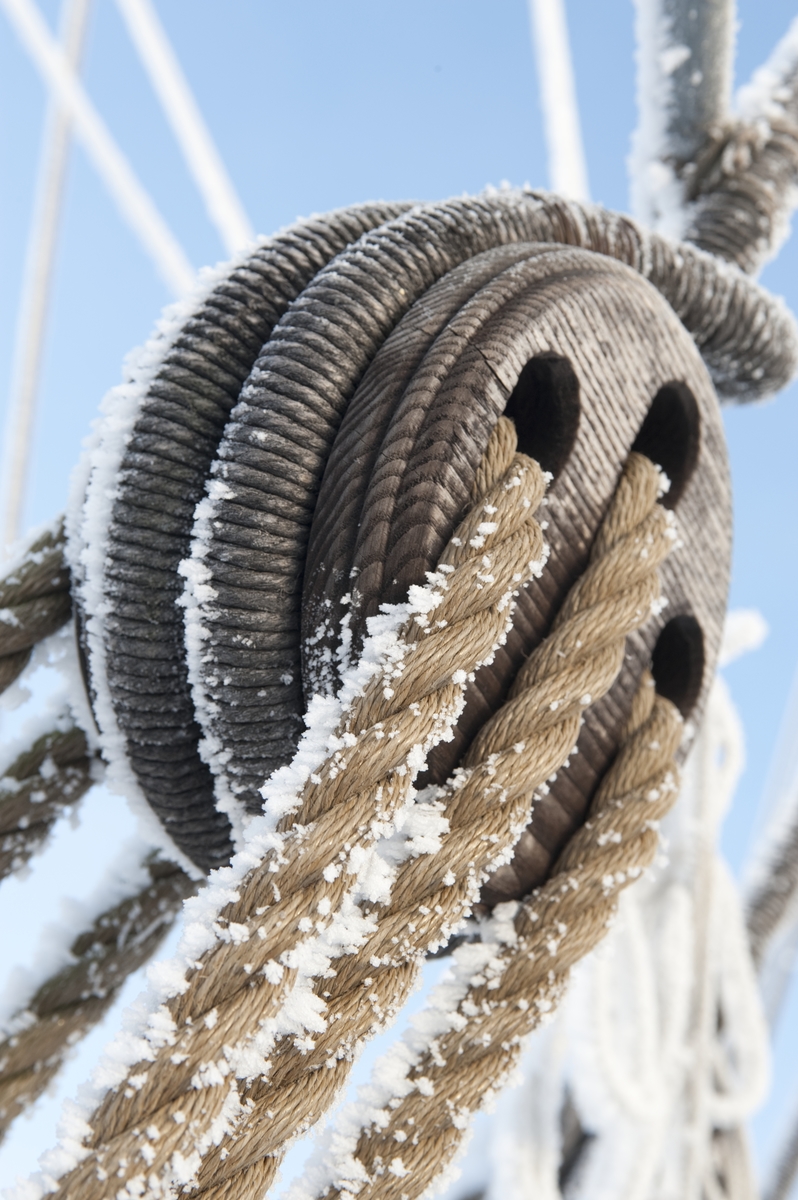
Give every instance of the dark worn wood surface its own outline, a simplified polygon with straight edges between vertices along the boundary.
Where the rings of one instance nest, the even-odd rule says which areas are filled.
[[[551,595],[529,596],[519,608],[517,644],[527,646],[543,635],[559,598],[585,559],[593,531],[657,383],[683,380],[682,357],[687,354],[707,395],[708,379],[676,312],[693,330],[723,387],[747,385],[771,345],[753,318],[764,302],[687,247],[681,253],[622,218],[528,193],[507,193],[420,207],[367,235],[310,279],[332,248],[327,218],[311,248],[279,239],[279,262],[249,263],[215,291],[171,348],[144,401],[122,467],[105,568],[107,672],[115,713],[142,789],[178,843],[204,867],[225,860],[230,848],[227,818],[214,810],[214,780],[197,747],[202,733],[224,749],[218,784],[256,812],[262,780],[290,756],[301,727],[300,600],[304,576],[307,606],[304,701],[321,679],[318,656],[307,650],[353,565],[361,599],[354,626],[381,600],[398,598],[433,562],[463,507],[474,466],[525,365],[537,355],[559,354],[584,395],[578,443],[556,486],[572,487],[550,575]],[[192,517],[210,473],[219,484],[203,557],[212,590],[199,611],[207,636],[200,666],[207,705],[195,714],[185,665],[178,565],[190,550]],[[475,690],[456,743],[435,755],[432,777],[441,778],[510,683],[513,640]],[[569,430],[560,429],[556,454],[522,405],[516,413],[539,453],[561,461]],[[344,429],[355,445],[355,458],[335,457]],[[308,533],[328,523],[318,555]],[[740,316],[731,333],[721,317],[728,307]],[[708,558],[718,589],[725,587],[725,572]],[[271,325],[299,289],[301,293],[272,331]],[[327,467],[335,510],[328,518]],[[585,385],[600,379],[601,402]],[[640,278],[649,276],[675,309]],[[620,432],[607,434],[622,413]],[[341,245],[357,231],[346,226]]]
[[[629,645],[626,666],[611,693],[587,713],[577,753],[536,807],[512,865],[501,869],[484,895],[491,902],[522,893],[545,877],[553,858],[583,817],[596,783],[612,756],[636,683],[662,627],[679,614],[693,614],[704,638],[704,662],[686,664],[701,677],[692,681],[693,719],[698,719],[716,659],[725,607],[730,551],[730,497],[723,437],[714,391],[694,344],[663,299],[636,274],[620,264],[585,251],[555,248],[524,254],[519,246],[514,254],[489,252],[443,280],[412,310],[379,352],[353,401],[336,442],[313,529],[304,596],[311,630],[317,634],[319,613],[334,613],[342,592],[353,591],[352,619],[356,643],[381,601],[397,602],[432,567],[465,508],[473,476],[494,422],[505,407],[527,362],[540,355],[554,355],[569,362],[578,383],[581,410],[572,451],[551,489],[546,510],[551,557],[541,579],[530,584],[519,598],[512,632],[491,665],[478,672],[453,742],[441,744],[432,754],[429,780],[440,781],[448,775],[483,722],[501,703],[521,662],[547,631],[569,586],[584,568],[596,530],[613,493],[622,466],[660,389],[675,383],[695,398],[696,420],[691,437],[667,418],[648,430],[644,450],[669,466],[681,493],[675,505],[682,543],[663,568],[663,590],[669,604]],[[524,429],[545,467],[548,452],[546,431]],[[304,650],[312,674],[324,669],[312,663],[317,645]],[[667,649],[671,657],[683,652],[677,638]]]
[[[369,233],[318,273],[276,327],[255,365],[220,442],[213,473],[223,486],[209,507],[203,564],[215,596],[199,603],[198,616],[208,634],[198,669],[207,702],[201,719],[209,741],[225,749],[218,757],[219,786],[233,792],[250,812],[259,810],[263,780],[284,760],[292,729],[298,733],[302,710],[295,691],[302,672],[300,627],[303,583],[315,569],[306,565],[311,525],[324,502],[318,498],[327,463],[353,397],[383,345],[416,301],[423,306],[437,281],[464,262],[495,248],[524,243],[580,247],[625,263],[652,281],[696,338],[711,369],[725,390],[751,386],[751,373],[774,369],[776,320],[744,279],[717,270],[715,260],[640,231],[628,219],[552,197],[509,191],[421,206]],[[314,614],[313,637],[325,617]],[[789,359],[792,342],[786,337],[783,349]],[[368,440],[365,424],[354,432]],[[312,691],[318,677],[304,680]]]
[[[227,816],[216,809],[213,775],[197,749],[202,730],[196,720],[185,660],[185,634],[182,610],[176,605],[184,586],[177,567],[190,550],[195,504],[201,499],[224,426],[261,348],[284,311],[325,263],[364,232],[403,211],[402,204],[381,204],[342,210],[299,224],[256,248],[242,263],[235,264],[187,320],[141,398],[136,419],[122,459],[107,548],[104,585],[109,611],[105,624],[106,675],[118,726],[124,736],[130,763],[145,796],[178,847],[204,870],[227,862],[233,850]],[[291,734],[281,745],[283,759],[291,755],[302,722],[297,714]]]

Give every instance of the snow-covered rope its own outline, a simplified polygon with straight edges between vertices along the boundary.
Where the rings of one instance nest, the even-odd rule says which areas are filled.
[[[278,1044],[267,1080],[253,1080],[242,1099],[256,1104],[246,1121],[210,1153],[198,1177],[202,1187],[232,1176],[245,1197],[271,1182],[289,1138],[321,1116],[346,1080],[353,1055],[404,1004],[417,979],[424,955],[447,939],[478,898],[480,885],[514,843],[528,818],[530,799],[562,765],[575,745],[585,707],[606,693],[620,670],[626,634],[646,620],[659,594],[656,570],[672,544],[672,523],[657,501],[661,486],[660,472],[641,455],[632,454],[595,543],[590,567],[569,592],[549,638],[528,658],[505,704],[478,734],[454,780],[436,796],[448,824],[438,857],[420,856],[400,865],[389,905],[375,910],[379,925],[356,955],[336,967],[335,978],[319,978],[315,993],[326,1002],[326,1026],[299,1055],[292,1038]],[[256,1140],[251,1131],[258,1119],[262,1127]]]
[[[70,949],[74,961],[45,981],[25,1005],[0,1031],[0,1141],[13,1120],[37,1099],[53,1080],[70,1049],[102,1019],[128,977],[150,958],[178,916],[183,900],[196,889],[196,884],[177,866],[151,853],[142,866],[147,881],[135,894],[115,904],[75,939]]]
[[[19,537],[34,436],[36,406],[43,363],[43,352],[63,205],[72,134],[70,116],[56,99],[50,99],[42,142],[35,198],[27,242],[24,272],[14,350],[13,376],[8,406],[3,450],[2,523],[0,542],[10,546]],[[63,0],[60,17],[60,36],[66,61],[78,77],[93,0]]]
[[[552,634],[531,656],[508,702],[486,726],[454,780],[430,807],[440,813],[437,856],[406,845],[392,886],[371,897],[361,877],[359,919],[352,934],[352,874],[367,867],[367,841],[390,830],[402,789],[407,797],[411,773],[421,767],[431,724],[423,693],[440,689],[432,711],[448,701],[454,718],[457,706],[445,692],[501,639],[509,596],[538,564],[543,542],[532,516],[537,500],[524,495],[524,478],[540,472],[530,460],[517,455],[465,520],[445,552],[433,585],[444,585],[430,612],[407,622],[402,640],[404,662],[391,663],[356,699],[332,756],[308,776],[296,825],[216,913],[216,942],[195,961],[181,989],[153,1018],[152,1036],[125,1077],[92,1116],[84,1148],[71,1151],[84,1161],[62,1181],[60,1195],[98,1196],[97,1175],[112,1172],[154,1190],[194,1179],[202,1190],[234,1187],[236,1196],[261,1192],[273,1175],[286,1142],[321,1116],[346,1078],[354,1052],[405,1000],[427,951],[446,940],[472,906],[488,873],[507,857],[528,817],[530,799],[574,748],[585,707],[605,694],[620,670],[626,634],[644,624],[660,596],[656,569],[674,543],[673,517],[658,504],[663,477],[643,456],[632,453],[596,544],[591,564],[569,594]],[[473,613],[475,600],[503,614],[489,638],[482,632],[488,617]],[[380,728],[362,726],[355,714],[368,703]],[[408,737],[395,717],[410,721],[403,704],[417,720]],[[344,806],[355,813],[354,825],[340,826]],[[514,538],[522,543],[521,554],[501,554]],[[313,882],[313,911],[300,885]],[[370,768],[372,773],[365,814],[360,809]],[[297,942],[308,933],[306,955],[296,954]],[[348,954],[330,979],[330,960]],[[293,1035],[304,1030],[320,1034],[313,1041]],[[338,801],[335,812],[328,816],[328,797]],[[336,855],[337,838],[344,839],[344,855]],[[513,429],[502,421],[500,438]],[[296,979],[288,1004],[279,1008]]]
[[[750,83],[739,91],[738,113],[711,131],[703,148],[686,175],[686,199],[693,212],[684,236],[700,247],[732,261],[748,272],[755,272],[777,252],[788,233],[790,215],[798,203],[798,17],[767,61],[754,75]]]
[[[42,846],[54,824],[67,808],[74,806],[92,785],[94,760],[82,730],[75,726],[70,715],[64,712],[54,729],[42,735],[27,749],[18,755],[0,776],[0,879],[24,866]]]
[[[116,0],[130,36],[174,134],[189,170],[204,202],[207,214],[215,226],[228,254],[235,255],[253,241],[254,234],[244,208],[200,110],[197,102],[151,0]]]
[[[6,569],[0,583],[0,693],[10,686],[27,665],[34,646],[64,625],[71,615],[70,574],[64,559],[64,522],[60,519],[36,538]]]
[[[139,239],[167,286],[178,296],[190,290],[194,281],[194,271],[183,250],[112,136],[51,32],[37,6],[30,0],[0,0],[0,5],[43,79],[73,123],[76,137],[81,141],[122,216]]]
[[[603,937],[617,905],[618,894],[652,863],[658,847],[657,826],[678,795],[678,772],[673,759],[682,739],[683,721],[674,705],[656,694],[649,674],[641,682],[618,756],[603,778],[587,821],[564,850],[549,881],[520,904],[502,905],[493,920],[493,939],[455,951],[455,967],[396,1056],[394,1083],[372,1093],[364,1107],[362,1126],[333,1138],[331,1155],[305,1195],[412,1200],[423,1194],[450,1163],[467,1131],[471,1115],[483,1106],[515,1069],[527,1034],[540,1025],[560,999],[571,967]],[[237,1193],[248,1200],[255,1192]]]
[[[375,839],[388,832],[411,793],[412,778],[423,766],[426,749],[446,734],[459,714],[468,674],[489,657],[507,633],[513,593],[542,567],[546,548],[535,516],[547,479],[535,462],[516,454],[513,423],[500,420],[486,456],[495,468],[481,475],[487,489],[456,535],[455,565],[443,564],[430,587],[411,592],[409,616],[397,636],[388,635],[389,660],[378,674],[369,668],[351,683],[350,708],[329,741],[333,750],[326,762],[301,762],[277,814],[288,834],[262,834],[237,861],[250,869],[229,904],[230,888],[222,885],[216,940],[169,1006],[175,1034],[163,1052],[165,1070],[152,1069],[134,1096],[127,1087],[111,1094],[95,1120],[95,1143],[137,1124],[140,1108],[186,1107],[185,1090],[215,1110],[220,1091],[210,1079],[197,1090],[191,1082],[200,1063],[216,1058],[225,1042],[240,1042],[278,1011],[298,972],[291,953],[330,923],[350,890]]]
[[[668,236],[682,238],[752,274],[777,253],[788,232],[791,213],[798,203],[798,18],[794,21],[769,58],[730,102],[734,45],[734,6],[731,0],[707,0],[698,6],[689,0],[638,0],[638,102],[640,118],[632,156],[633,211],[647,224]]]

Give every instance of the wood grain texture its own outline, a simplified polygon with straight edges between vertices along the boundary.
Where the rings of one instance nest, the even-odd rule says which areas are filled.
[[[444,274],[485,251],[524,242],[584,246],[625,263],[649,278],[691,330],[722,386],[732,392],[751,385],[763,362],[788,361],[793,349],[789,337],[776,355],[773,334],[755,318],[763,302],[747,280],[687,246],[678,249],[623,217],[531,192],[504,192],[421,206],[367,234],[316,276],[278,325],[255,366],[220,443],[213,474],[227,492],[214,500],[202,557],[215,597],[199,603],[201,622],[209,634],[201,668],[207,715],[203,718],[210,740],[225,749],[217,767],[224,784],[251,811],[258,811],[262,781],[284,761],[300,731],[301,700],[296,691],[301,674],[300,633],[303,580],[316,568],[305,564],[311,528],[328,459],[351,400],[382,345],[414,302],[421,300]],[[323,611],[309,616],[314,632],[325,618]],[[368,441],[365,421],[359,432]]]
[[[444,302],[434,295],[411,311],[379,353],[357,393],[331,459],[337,465],[314,523],[305,592],[307,613],[339,612],[341,593],[352,589],[351,619],[356,643],[381,602],[403,600],[411,583],[422,582],[465,509],[473,477],[494,421],[504,408],[526,363],[537,355],[556,354],[570,361],[580,385],[581,415],[573,451],[550,493],[546,512],[552,555],[541,579],[528,585],[519,600],[512,632],[490,666],[479,671],[452,743],[443,743],[432,753],[429,781],[441,782],[458,762],[478,729],[504,698],[521,662],[546,632],[568,588],[584,568],[593,538],[627,455],[660,388],[675,381],[685,384],[698,403],[698,459],[676,507],[683,543],[662,570],[668,606],[630,646],[626,667],[609,697],[588,711],[577,754],[537,807],[511,867],[502,868],[485,895],[491,902],[523,893],[546,876],[551,861],[582,819],[594,787],[614,752],[629,701],[661,627],[678,614],[693,613],[705,637],[705,665],[695,712],[697,718],[715,663],[725,607],[730,548],[730,499],[723,438],[714,391],[692,342],[668,306],[639,276],[605,257],[559,247],[528,255],[497,255],[493,279],[488,268],[495,251],[481,256],[481,270],[453,272],[450,298],[463,301],[432,342],[428,332]],[[367,489],[354,420],[378,412],[381,387],[395,412],[386,426],[378,452],[371,440],[364,458],[373,463]],[[429,346],[397,401],[396,382],[407,374],[388,367],[409,346],[408,362],[417,362],[423,345]],[[353,497],[360,502],[359,530],[352,548]],[[306,650],[306,661],[318,652],[315,644]],[[448,276],[436,289],[446,296]]]
[[[232,275],[184,327],[145,399],[122,466],[106,565],[108,683],[133,768],[146,795],[183,850],[205,867],[224,861],[231,850],[227,817],[214,809],[214,791],[233,792],[251,812],[260,808],[260,787],[271,771],[290,757],[302,727],[300,628],[303,583],[317,568],[307,557],[313,515],[327,502],[319,490],[347,408],[368,371],[381,395],[375,358],[415,301],[426,307],[427,323],[413,343],[380,360],[396,396],[404,391],[406,374],[424,359],[444,322],[455,340],[452,299],[430,293],[440,279],[463,263],[463,298],[475,271],[521,270],[520,263],[541,256],[540,243],[586,248],[649,279],[692,333],[720,388],[730,395],[774,386],[796,358],[789,320],[754,283],[689,246],[675,247],[616,214],[528,191],[509,191],[421,206],[376,206],[357,215],[335,214],[281,236]],[[451,453],[447,479],[401,472],[405,508],[385,554],[385,599],[408,566],[425,562],[463,496],[463,470],[484,432],[471,411],[449,438],[443,425],[420,432],[433,449],[444,435]],[[205,702],[195,714],[185,659],[179,563],[190,552],[193,511],[205,488],[216,485],[203,555],[210,588],[197,614],[207,634],[200,671]],[[355,481],[334,538],[358,507],[371,462],[388,492],[396,484],[374,458],[390,403],[346,427],[360,445]],[[504,353],[502,335],[469,308],[468,318],[486,341],[479,387],[495,414],[506,382],[488,360]],[[436,368],[448,374],[440,400],[455,414],[470,385],[471,360],[453,345]],[[419,554],[404,527],[430,487],[451,491],[452,503],[427,523],[428,543]],[[201,736],[223,749],[211,771],[198,750]],[[510,299],[494,289],[491,300],[506,319],[512,317]],[[378,225],[323,267],[337,245],[345,245],[370,223]],[[501,247],[503,263],[481,264],[478,256]],[[382,571],[380,558],[372,557],[367,569]]]

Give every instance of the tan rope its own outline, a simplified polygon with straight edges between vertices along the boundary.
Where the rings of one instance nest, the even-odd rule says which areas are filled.
[[[92,1147],[103,1147],[102,1157],[112,1171],[123,1142],[140,1165],[138,1124],[185,1109],[207,1130],[225,1102],[225,1088],[191,1085],[200,1064],[215,1062],[226,1044],[256,1030],[269,1015],[277,1013],[297,973],[277,964],[302,942],[330,922],[354,883],[355,851],[376,842],[405,802],[424,750],[444,736],[460,710],[467,675],[490,656],[505,635],[511,613],[511,596],[541,567],[545,548],[540,527],[534,517],[545,487],[545,477],[535,462],[514,452],[515,438],[511,423],[502,418],[488,449],[487,492],[457,530],[457,565],[444,563],[436,578],[439,602],[430,619],[418,612],[399,632],[400,653],[356,697],[339,732],[339,746],[303,786],[298,812],[283,821],[287,829],[281,851],[269,853],[238,887],[238,899],[224,908],[217,922],[222,936],[189,976],[187,989],[167,1005],[177,1031],[174,1043],[134,1069],[138,1089],[122,1088],[110,1094],[92,1119]],[[66,1194],[95,1195],[97,1163],[92,1155],[63,1185]],[[195,1130],[170,1121],[151,1168],[157,1170],[161,1155],[193,1142]]]
[[[646,458],[631,455],[590,565],[568,600],[555,632],[531,657],[511,702],[512,720],[503,711],[490,722],[480,740],[489,748],[477,752],[442,798],[450,825],[440,854],[411,860],[400,867],[390,905],[371,914],[379,919],[375,932],[357,953],[337,962],[337,974],[316,987],[327,1004],[327,1027],[311,1046],[288,1039],[279,1042],[269,1069],[255,1071],[253,1083],[233,1079],[228,1064],[256,1033],[266,1008],[257,955],[274,956],[269,940],[235,946],[239,973],[218,970],[217,964],[236,960],[229,943],[206,956],[190,1009],[184,1006],[185,995],[170,1005],[170,1013],[183,1024],[166,1050],[134,1068],[138,1086],[111,1093],[92,1119],[92,1154],[63,1182],[60,1195],[96,1196],[97,1170],[131,1179],[164,1180],[182,1160],[183,1173],[198,1169],[198,1187],[214,1195],[254,1196],[266,1185],[285,1141],[318,1119],[347,1075],[353,1048],[405,1000],[426,949],[446,938],[472,906],[484,878],[501,854],[510,850],[528,817],[531,794],[559,767],[574,747],[590,686],[595,700],[611,685],[621,664],[625,634],[645,622],[658,595],[657,567],[673,544],[673,521],[657,503],[662,477]],[[483,507],[467,517],[440,565],[452,568],[447,596],[454,597],[447,620],[473,597],[475,574],[466,575],[467,592],[455,583],[473,560],[469,548],[482,554]],[[421,662],[427,686],[444,672],[435,644],[453,640],[451,623],[442,630],[416,625],[412,663]],[[389,698],[382,683],[375,699],[380,719],[420,690],[406,671],[392,682]],[[224,914],[239,927],[263,923],[266,912],[252,919],[252,893]],[[520,467],[515,459],[498,494],[491,490],[487,500],[513,504]],[[313,851],[318,824],[303,843],[313,865],[330,862],[330,851],[318,859]],[[480,556],[484,588],[498,590]],[[243,964],[248,966],[256,987],[242,987]],[[341,777],[339,771],[319,771],[331,786]],[[319,795],[310,791],[311,816],[317,816]],[[296,911],[307,917],[311,898],[306,895]],[[262,887],[253,899],[267,901],[271,895]],[[490,523],[503,525],[503,512],[496,511]],[[217,1066],[203,1078],[198,1065]],[[233,1136],[220,1136],[224,1121]],[[158,1136],[142,1140],[141,1129]]]
[[[408,1072],[406,1093],[389,1102],[361,1134],[354,1154],[364,1173],[354,1175],[350,1189],[342,1180],[325,1195],[356,1191],[361,1200],[412,1200],[423,1193],[448,1164],[462,1140],[470,1117],[511,1073],[520,1057],[525,1038],[558,1001],[571,967],[602,939],[617,905],[617,895],[653,861],[658,841],[656,826],[678,795],[678,775],[673,759],[682,737],[682,720],[672,703],[656,695],[649,675],[638,690],[624,743],[598,789],[588,821],[572,838],[555,867],[552,878],[518,907],[509,945],[497,946],[495,956],[467,983],[448,1029],[429,1043]]]
[[[0,1141],[15,1117],[36,1100],[56,1076],[69,1050],[99,1022],[114,1001],[125,980],[151,957],[177,917],[185,897],[195,890],[196,884],[177,866],[151,855],[146,864],[149,881],[139,892],[98,917],[91,928],[77,937],[70,949],[75,961],[42,984],[24,1011],[16,1015],[9,1024],[12,1031],[0,1044]]]
[[[0,879],[23,866],[42,845],[55,821],[81,798],[92,785],[92,761],[83,732],[72,724],[70,718],[64,717],[58,728],[43,735],[27,750],[20,754],[0,779]]]
[[[71,616],[70,574],[64,558],[65,533],[62,520],[54,530],[49,530],[32,544],[19,564],[0,581],[0,694],[20,675],[28,662],[33,646],[59,629]]]
[[[243,1106],[253,1105],[242,1125],[207,1153],[198,1176],[200,1191],[216,1200],[259,1196],[272,1181],[288,1141],[321,1118],[345,1082],[360,1043],[373,1035],[401,1008],[416,981],[425,953],[447,939],[477,899],[480,887],[502,851],[513,846],[528,820],[532,794],[560,767],[574,747],[588,696],[595,701],[608,690],[620,670],[626,634],[645,622],[659,594],[657,568],[673,544],[673,520],[657,502],[662,476],[646,457],[631,454],[593,550],[589,567],[568,595],[551,635],[530,655],[504,707],[487,723],[467,754],[466,767],[441,797],[450,828],[437,855],[414,858],[401,867],[389,906],[380,912],[378,929],[358,953],[336,962],[336,977],[318,982],[316,991],[327,1003],[327,1026],[311,1047],[288,1038],[279,1044],[266,1079],[256,1081],[240,1095]]]

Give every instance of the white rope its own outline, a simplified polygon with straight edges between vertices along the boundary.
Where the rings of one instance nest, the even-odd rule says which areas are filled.
[[[47,113],[32,222],[29,233],[14,359],[14,366],[4,446],[3,495],[3,544],[7,547],[20,536],[21,519],[30,458],[42,353],[63,199],[72,119],[56,100],[51,100]],[[61,35],[64,55],[73,72],[77,72],[82,55],[92,0],[64,0],[61,11]]]
[[[527,0],[538,75],[549,168],[549,183],[552,190],[572,199],[586,201],[590,198],[587,169],[581,131],[576,90],[564,4],[564,0]]]
[[[116,0],[130,36],[171,127],[192,176],[203,198],[210,219],[217,229],[228,254],[234,255],[251,242],[254,234],[244,209],[200,111],[193,94],[151,0]]]
[[[106,127],[32,0],[0,0],[3,10],[46,83],[72,119],[76,133],[120,210],[150,255],[164,280],[177,296],[184,294],[193,285],[194,271],[182,249]]]

